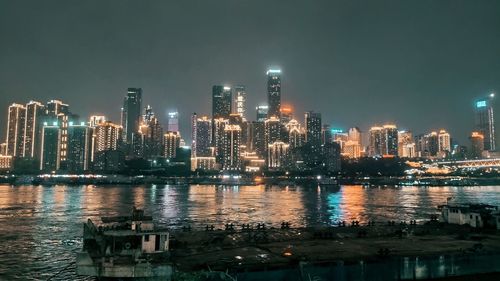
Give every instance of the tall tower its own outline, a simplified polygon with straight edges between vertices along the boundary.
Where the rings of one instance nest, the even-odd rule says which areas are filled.
[[[24,105],[14,103],[8,107],[8,122],[6,144],[7,142],[7,149],[6,154],[10,156],[19,157],[23,156],[24,144],[24,137],[25,119],[26,109]]]
[[[40,154],[40,148],[41,133],[43,124],[44,106],[41,102],[31,101],[26,105],[26,116],[24,134],[24,142],[23,157],[38,158]]]
[[[281,99],[281,69],[269,69],[266,74],[267,76],[267,85],[268,103],[269,109],[268,113],[268,117],[274,116],[280,119]]]
[[[173,111],[168,113],[168,122],[167,131],[174,132],[179,132],[179,115],[177,111]]]
[[[40,166],[40,170],[52,172],[58,170],[60,167],[61,131],[62,131],[58,123],[55,120],[51,125],[45,122],[42,130],[41,149]]]
[[[236,111],[235,113],[239,114],[242,118],[244,121],[247,118],[246,113],[247,110],[246,105],[247,94],[246,91],[245,86],[241,85],[239,85],[235,87],[235,105]]]
[[[223,150],[223,160],[222,162],[223,166],[223,170],[228,171],[239,171],[241,168],[240,150],[241,138],[241,129],[239,125],[227,125],[224,127]]]
[[[195,132],[195,137],[192,142],[196,145],[192,148],[194,151],[194,156],[199,157],[206,157],[211,156],[211,151],[210,146],[211,148],[212,132],[212,123],[210,119],[206,115],[196,119],[196,127],[194,128]]]
[[[398,131],[396,125],[388,124],[387,124],[383,126],[383,139],[384,145],[382,148],[382,154],[385,155],[397,156],[398,154]]]
[[[322,124],[321,113],[318,113],[311,111],[305,113],[305,117],[306,143],[310,144],[313,148],[313,150],[318,151],[321,145],[321,140]]]
[[[127,143],[131,143],[132,139],[133,133],[137,132],[139,128],[141,115],[142,93],[142,88],[128,88],[126,96],[124,100],[124,104],[122,110],[122,126],[125,133],[124,135],[124,139]]]
[[[77,124],[73,124],[73,122],[70,122],[68,128],[68,137],[67,160],[67,167],[69,171],[74,172],[81,172],[89,170],[90,166],[91,152],[92,142],[91,144],[92,136],[92,129],[87,125],[83,122]]]
[[[260,105],[256,107],[256,120],[259,122],[263,122],[267,119],[269,108],[269,106],[265,105]]]
[[[476,101],[475,106],[475,120],[476,130],[481,133],[484,137],[484,150],[492,151],[496,150],[495,126],[494,121],[493,101],[496,94],[492,93],[486,98],[480,99]]]
[[[164,157],[169,159],[177,157],[176,156],[176,152],[177,150],[180,146],[180,141],[181,137],[178,131],[168,131],[164,136],[163,138],[164,142],[163,149],[164,147],[163,155]]]
[[[231,113],[232,105],[232,93],[230,87],[218,85],[214,85],[212,88],[212,118],[229,118]]]

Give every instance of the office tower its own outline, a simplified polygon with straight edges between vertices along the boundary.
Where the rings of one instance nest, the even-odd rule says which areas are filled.
[[[179,132],[179,115],[177,111],[173,111],[168,113],[168,125],[167,127],[168,131],[173,132]]]
[[[212,88],[212,118],[228,118],[231,113],[232,107],[232,93],[230,87],[218,85],[214,85]]]
[[[260,122],[264,122],[267,118],[269,109],[269,106],[265,105],[261,105],[256,107],[256,121]]]
[[[485,139],[484,135],[480,132],[472,132],[471,137],[470,135],[471,147],[470,152],[469,154],[470,158],[477,159],[482,158],[483,151],[485,150],[484,147],[484,139]]]
[[[42,129],[40,166],[40,170],[51,172],[59,170],[60,166],[61,131],[62,131],[58,123],[54,122],[51,124],[45,122]]]
[[[210,119],[206,115],[196,119],[195,124],[194,132],[195,132],[194,136],[193,143],[194,144],[192,148],[194,157],[206,157],[211,156],[212,128],[212,123]]]
[[[89,125],[92,129],[93,128],[102,123],[106,122],[106,117],[103,115],[91,115],[89,119]]]
[[[451,147],[450,134],[445,130],[440,130],[438,134],[438,153],[440,153],[442,157],[446,157],[451,151]]]
[[[248,143],[248,147],[247,151],[254,151],[259,158],[265,158],[266,154],[266,136],[265,123],[258,121],[255,121],[248,123],[248,129],[249,133],[248,134],[249,138]]]
[[[404,158],[411,158],[416,157],[416,146],[413,140],[413,136],[411,131],[401,130],[402,131],[398,131],[398,156]]]
[[[361,146],[358,141],[348,140],[343,144],[342,151],[342,155],[349,158],[357,158],[361,157]]]
[[[8,111],[7,136],[6,140],[7,146],[7,155],[15,157],[22,157],[24,148],[24,135],[26,112],[26,107],[23,105],[14,103],[9,106]]]
[[[398,154],[398,131],[396,126],[387,124],[383,126],[383,135],[384,133],[383,139],[384,145],[382,148],[382,155],[393,156],[397,156]]]
[[[273,116],[269,118],[264,122],[265,126],[265,142],[266,146],[280,140],[281,132],[281,125],[280,121],[278,117]]]
[[[156,117],[153,116],[150,121],[146,126],[147,126],[146,134],[144,136],[144,157],[147,158],[160,157],[163,153],[163,128]]]
[[[318,150],[321,145],[321,136],[322,126],[321,115],[320,113],[316,113],[312,111],[310,111],[305,113],[305,119],[306,143],[311,145],[313,149],[313,150],[320,151]]]
[[[348,140],[351,141],[359,143],[361,146],[362,144],[361,132],[360,129],[357,127],[353,127],[348,130]]]
[[[297,148],[302,146],[304,142],[304,133],[298,121],[294,119],[292,119],[285,126],[288,132],[288,142],[290,146],[290,150],[291,149]]]
[[[132,143],[132,137],[133,133],[138,131],[140,123],[141,115],[142,93],[142,88],[128,88],[126,97],[124,99],[124,104],[122,110],[122,125],[124,133],[124,140],[128,143]]]
[[[222,162],[223,166],[223,170],[228,171],[240,171],[241,169],[240,149],[241,139],[241,129],[239,125],[227,125],[224,127],[223,150],[223,160]]]
[[[26,106],[26,112],[24,134],[24,142],[23,155],[24,157],[35,158],[39,159],[42,126],[43,126],[44,111],[44,107],[42,103],[34,101],[30,101]]]
[[[163,156],[168,159],[175,158],[177,149],[180,147],[180,141],[181,137],[179,132],[177,131],[169,131],[163,136],[164,142],[164,151]]]
[[[217,118],[213,120],[213,125],[212,146],[214,147],[215,151],[216,163],[221,164],[223,164],[224,141],[224,139],[225,132],[224,131],[225,127],[229,125],[229,119],[221,118]]]
[[[281,141],[277,141],[268,145],[268,168],[272,170],[279,170],[284,169],[287,165],[287,159],[289,148],[290,145]]]
[[[75,124],[70,121],[68,129],[68,136],[67,159],[67,167],[68,171],[73,172],[81,172],[89,170],[90,166],[91,153],[92,143],[92,129],[83,122],[79,124]]]
[[[280,110],[281,115],[280,119],[282,124],[285,125],[293,119],[293,111],[292,107],[288,106],[282,106]]]
[[[496,150],[496,137],[495,133],[494,110],[493,111],[494,104],[494,100],[495,94],[493,93],[486,98],[481,99],[476,101],[475,106],[475,119],[476,131],[481,133],[484,137],[484,150],[492,151]]]
[[[281,70],[277,69],[269,69],[266,74],[267,76],[267,84],[268,104],[269,108],[268,113],[268,118],[274,116],[280,119],[281,99]]]
[[[327,143],[331,143],[333,140],[332,131],[331,133],[330,125],[326,124],[325,123],[322,127],[321,136],[321,141],[322,145],[323,145]]]
[[[239,85],[235,87],[235,104],[234,108],[237,109],[235,113],[239,114],[242,118],[244,120],[248,119],[247,118],[246,112],[247,110],[246,103],[247,95],[246,91],[245,86],[241,85]]]
[[[147,105],[144,109],[144,112],[142,116],[142,123],[145,124],[149,124],[151,122],[155,115],[153,109],[151,105]]]
[[[373,157],[378,156],[382,156],[383,152],[382,148],[385,142],[384,139],[383,128],[381,127],[375,126],[370,128],[369,133],[369,143],[368,152],[369,156]]]
[[[332,143],[328,143],[322,146],[322,151],[323,163],[322,163],[328,172],[337,172],[341,170],[341,149],[339,144],[334,142]]]

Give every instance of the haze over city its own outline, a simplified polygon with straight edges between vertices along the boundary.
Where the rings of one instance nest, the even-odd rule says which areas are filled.
[[[357,125],[365,132],[374,124],[393,123],[418,133],[445,128],[462,143],[466,143],[474,122],[473,113],[474,100],[500,90],[500,58],[497,53],[500,42],[500,3],[496,1],[386,1],[368,2],[316,1],[317,6],[294,1],[185,1],[181,3],[140,1],[64,1],[4,1],[0,5],[0,108],[5,109],[13,102],[44,101],[57,98],[69,104],[73,112],[85,117],[100,112],[118,123],[123,99],[128,87],[141,87],[143,91],[143,105],[152,104],[161,122],[166,123],[167,111],[179,110],[180,130],[186,141],[190,142],[190,113],[211,114],[211,85],[246,85],[249,115],[253,120],[255,106],[266,103],[266,70],[270,67],[282,68],[282,103],[294,105],[295,118],[302,120],[305,110],[322,112],[323,122],[344,129]],[[0,124],[6,124],[6,114],[1,114]],[[5,139],[5,129],[0,134]]]

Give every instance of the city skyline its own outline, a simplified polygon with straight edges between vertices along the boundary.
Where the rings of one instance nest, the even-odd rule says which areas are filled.
[[[365,132],[375,123],[394,123],[418,133],[445,128],[461,143],[466,143],[474,123],[472,106],[476,98],[500,89],[500,63],[496,49],[500,42],[496,27],[500,20],[495,12],[500,4],[494,1],[475,3],[443,1],[424,4],[391,2],[392,9],[385,9],[389,2],[367,3],[345,3],[330,1],[317,5],[287,5],[283,2],[246,4],[220,1],[192,11],[183,4],[161,4],[136,7],[130,5],[116,9],[116,2],[103,3],[100,10],[94,11],[91,3],[82,4],[82,9],[72,9],[64,3],[33,3],[27,6],[17,3],[1,3],[1,25],[13,27],[0,30],[1,38],[8,38],[0,47],[0,108],[5,108],[13,102],[58,99],[77,107],[76,113],[85,116],[102,113],[115,122],[120,121],[120,101],[127,87],[141,87],[144,92],[143,104],[153,104],[162,125],[167,123],[168,112],[177,109],[182,134],[189,141],[190,113],[210,114],[211,85],[245,85],[250,116],[255,105],[267,103],[265,73],[267,67],[277,67],[283,70],[282,103],[295,105],[296,116],[310,110],[321,112],[324,123],[343,128],[358,126]],[[222,13],[214,18],[207,16],[227,7],[237,13]],[[0,124],[6,124],[6,114],[1,114]],[[191,23],[181,28],[173,22]],[[78,22],[93,22],[79,26]],[[283,13],[272,13],[279,8]],[[234,22],[235,14],[240,18]],[[256,23],[256,19],[266,19]]]

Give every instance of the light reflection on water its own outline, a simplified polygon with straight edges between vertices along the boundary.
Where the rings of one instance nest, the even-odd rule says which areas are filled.
[[[435,213],[437,205],[445,203],[447,198],[452,197],[459,202],[498,204],[500,200],[500,186],[466,187],[382,187],[343,186],[340,190],[324,188],[307,188],[295,186],[283,187],[257,186],[223,187],[194,185],[190,186],[166,186],[162,185],[140,186],[55,186],[51,187],[33,186],[10,187],[0,185],[0,280],[45,280],[74,261],[74,251],[81,246],[82,223],[88,218],[99,222],[99,217],[128,214],[133,206],[145,209],[160,224],[175,227],[190,224],[201,227],[208,223],[221,227],[226,223],[256,223],[265,222],[277,226],[283,221],[290,221],[293,226],[331,225],[341,220],[380,221],[393,220],[428,219],[430,214]],[[78,280],[71,268],[52,280]]]

